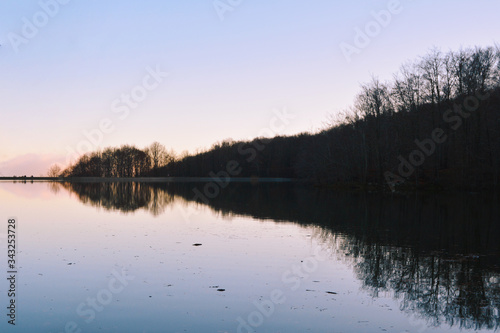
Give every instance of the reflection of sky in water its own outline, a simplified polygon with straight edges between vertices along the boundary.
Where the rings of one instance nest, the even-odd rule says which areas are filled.
[[[66,322],[74,321],[83,332],[237,332],[239,316],[246,320],[257,309],[254,303],[269,300],[273,290],[278,289],[283,292],[285,303],[276,305],[273,314],[265,318],[256,332],[373,332],[385,330],[389,332],[419,332],[424,325],[422,320],[413,320],[402,312],[390,292],[380,293],[378,298],[372,298],[369,291],[363,290],[352,268],[352,261],[340,253],[329,254],[328,248],[341,248],[342,236],[323,245],[317,228],[241,217],[222,218],[204,206],[195,206],[198,212],[187,221],[183,218],[178,200],[162,214],[154,216],[142,210],[129,214],[107,211],[82,204],[67,191],[51,192],[45,183],[19,184],[0,183],[0,210],[4,219],[14,215],[18,220],[19,264],[21,268],[18,278],[18,332],[63,332]],[[113,271],[121,272],[122,268],[135,278],[120,292],[88,323],[75,312],[79,305],[108,287]],[[312,256],[321,245],[323,255],[330,255],[301,279],[297,290],[291,290],[296,283],[290,270]],[[3,315],[0,331],[4,332],[9,328]],[[5,305],[8,299],[2,291],[1,301]],[[460,332],[457,326],[450,330],[446,326],[448,332]],[[439,331],[439,328],[426,327],[426,331]],[[283,283],[283,274],[290,280]],[[5,253],[5,239],[1,241]],[[327,290],[338,294],[326,294]],[[3,291],[7,284],[1,283]]]

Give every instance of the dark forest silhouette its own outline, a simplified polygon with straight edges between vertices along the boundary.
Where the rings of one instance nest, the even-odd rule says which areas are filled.
[[[249,142],[226,140],[213,145],[208,151],[177,158],[157,142],[143,151],[130,145],[87,154],[64,171],[57,170],[51,174],[66,177],[136,177],[140,176],[205,177],[225,170],[229,163],[237,165],[237,177],[278,177],[304,179],[321,184],[355,184],[363,186],[370,184],[405,184],[410,186],[433,185],[445,187],[480,188],[498,187],[500,174],[500,52],[499,48],[478,48],[442,53],[437,48],[415,61],[403,65],[391,82],[385,83],[374,77],[371,82],[363,85],[352,107],[333,120],[328,128],[318,133],[304,133],[289,137],[259,138]]]
[[[458,193],[445,195],[441,194],[384,195],[361,192],[332,191],[294,184],[258,183],[231,183],[208,203],[193,200],[193,185],[201,188],[203,184],[177,182],[167,183],[111,182],[64,182],[50,184],[54,191],[65,188],[75,194],[84,203],[96,207],[128,213],[143,209],[156,216],[161,216],[165,209],[175,202],[189,202],[206,207],[223,216],[249,216],[257,219],[288,223],[296,223],[311,228],[312,236],[328,246],[352,267],[365,288],[376,298],[379,293],[390,291],[400,302],[400,310],[415,313],[433,326],[447,325],[471,329],[500,329],[500,283],[499,241],[500,200],[498,196]]]

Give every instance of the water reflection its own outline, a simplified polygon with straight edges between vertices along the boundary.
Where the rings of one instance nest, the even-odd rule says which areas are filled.
[[[473,256],[449,256],[444,253],[422,253],[411,248],[388,246],[381,244],[368,244],[351,236],[343,245],[344,254],[351,257],[350,261],[358,277],[366,288],[376,297],[381,292],[391,291],[400,301],[400,308],[404,311],[417,314],[426,319],[431,326],[439,326],[444,323],[450,326],[457,325],[461,328],[472,329],[498,329],[500,321],[498,313],[500,302],[499,276],[498,271],[487,267],[481,257],[477,258]]]
[[[145,210],[156,216],[162,214],[167,206],[173,202],[174,198],[173,194],[166,189],[155,186],[149,184],[133,182],[113,182],[109,183],[93,182],[87,183],[52,183],[48,186],[55,194],[62,187],[76,194],[79,200],[84,203],[96,207],[103,208],[106,210],[116,210],[125,213],[129,213],[141,209]]]
[[[453,194],[445,195],[405,195],[393,196],[325,191],[291,184],[260,184],[234,183],[223,190],[207,203],[210,208],[223,215],[242,215],[260,219],[270,219],[314,226],[315,236],[328,244],[353,268],[364,287],[376,298],[381,292],[389,292],[400,301],[401,310],[426,319],[430,326],[446,325],[469,329],[498,329],[500,325],[500,243],[498,239],[500,228],[499,197],[495,195]],[[204,184],[182,183],[123,183],[66,183],[58,185],[51,184],[51,189],[56,192],[62,187],[74,193],[83,203],[109,210],[117,210],[127,213],[142,209],[158,216],[176,199],[196,202],[194,188],[202,189]],[[207,204],[201,199],[197,199],[199,204]]]

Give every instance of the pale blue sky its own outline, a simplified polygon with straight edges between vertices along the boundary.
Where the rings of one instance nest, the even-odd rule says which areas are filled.
[[[17,168],[16,174],[41,174],[51,159],[64,162],[69,146],[74,150],[85,137],[81,132],[96,129],[103,118],[110,118],[115,130],[103,135],[102,146],[116,146],[127,143],[143,147],[156,140],[178,152],[211,146],[215,142],[228,138],[243,139],[257,136],[262,129],[268,127],[276,108],[285,108],[296,116],[280,135],[320,129],[329,115],[340,111],[351,104],[360,84],[369,80],[372,73],[389,80],[402,63],[424,54],[435,45],[444,51],[477,45],[488,46],[498,42],[500,2],[493,0],[457,1],[401,0],[401,13],[392,16],[390,23],[371,39],[371,44],[347,62],[339,46],[343,42],[353,44],[356,27],[363,28],[373,19],[371,12],[387,9],[389,1],[348,1],[244,0],[220,20],[212,0],[172,1],[167,0],[119,1],[73,0],[59,8],[57,13],[16,51],[11,42],[13,32],[22,37],[23,17],[31,22],[42,10],[38,1],[3,1],[0,5],[0,85],[2,121],[0,125],[0,174],[9,175]],[[112,102],[141,83],[149,68],[158,67],[170,75],[122,120],[112,110]]]

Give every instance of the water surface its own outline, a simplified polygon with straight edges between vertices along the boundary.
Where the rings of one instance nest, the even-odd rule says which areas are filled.
[[[500,285],[499,196],[474,194],[422,195],[382,195],[324,191],[292,184],[231,184],[210,200],[196,197],[195,187],[203,191],[203,183],[21,183],[1,182],[0,187],[0,211],[5,231],[8,217],[15,216],[18,221],[18,259],[19,263],[16,332],[220,332],[439,332],[496,331],[499,326]],[[0,331],[14,331],[3,314]],[[1,284],[3,308],[7,307],[6,284]],[[6,259],[6,234],[0,239]]]

